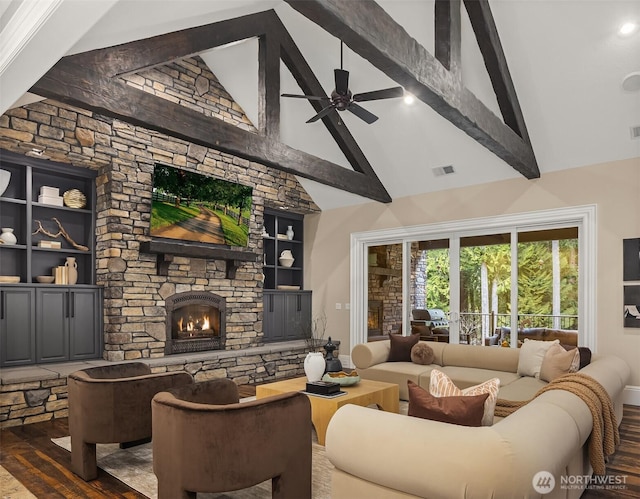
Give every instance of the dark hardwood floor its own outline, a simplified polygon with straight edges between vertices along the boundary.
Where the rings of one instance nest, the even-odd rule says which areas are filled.
[[[51,439],[68,435],[67,418],[47,422],[3,429],[0,433],[0,464],[38,498],[114,498],[141,499],[145,497],[98,468],[98,478],[90,482],[85,482],[70,471],[70,453],[52,443]],[[625,406],[624,418],[620,429],[621,443],[607,467],[607,474],[626,477],[625,489],[617,490],[588,490],[582,497],[589,499],[598,498],[615,499],[640,497],[640,407]],[[241,397],[255,395],[255,387],[241,387]],[[7,497],[0,491],[0,497]]]

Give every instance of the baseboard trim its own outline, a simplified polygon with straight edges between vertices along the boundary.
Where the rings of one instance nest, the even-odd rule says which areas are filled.
[[[623,392],[623,403],[626,404],[636,406],[640,406],[640,386],[627,385]]]

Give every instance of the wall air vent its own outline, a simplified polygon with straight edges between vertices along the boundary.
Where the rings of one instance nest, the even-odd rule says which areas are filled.
[[[639,139],[640,137],[640,125],[638,126],[633,126],[630,128],[631,132],[631,138],[634,139]]]
[[[448,165],[446,166],[433,168],[432,170],[435,176],[439,176],[451,174],[455,173],[454,167],[452,165]]]

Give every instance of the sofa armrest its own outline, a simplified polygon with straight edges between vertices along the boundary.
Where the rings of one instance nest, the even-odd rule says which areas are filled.
[[[339,409],[329,423],[325,441],[327,457],[336,469],[348,476],[417,497],[532,497],[537,496],[531,484],[536,472],[545,470],[555,474],[565,472],[567,463],[581,447],[588,435],[580,432],[571,413],[556,403],[543,402],[539,404],[530,404],[493,426],[467,427],[411,417],[348,404]],[[538,425],[542,413],[554,423]],[[334,490],[335,497],[347,497],[346,490]],[[567,398],[574,399],[574,395],[566,393]],[[589,411],[579,403],[579,409]],[[354,456],[353,449],[359,449]]]
[[[336,468],[362,480],[419,497],[473,497],[468,491],[493,490],[496,484],[505,481],[501,467],[496,465],[509,451],[508,445],[490,427],[470,428],[400,415],[349,404],[339,409],[329,423],[325,442],[327,457]],[[353,449],[359,449],[354,456]]]
[[[390,348],[390,341],[388,340],[357,344],[351,351],[351,359],[357,369],[365,369],[377,364],[386,362],[389,356]]]

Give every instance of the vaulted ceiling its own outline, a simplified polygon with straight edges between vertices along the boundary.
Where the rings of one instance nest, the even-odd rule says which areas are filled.
[[[0,59],[0,112],[37,96],[25,93],[32,88],[47,98],[47,85],[40,79],[63,57],[273,9],[310,71],[311,85],[330,93],[334,86],[332,70],[340,65],[340,38],[346,43],[344,67],[351,72],[350,88],[356,92],[401,85],[419,97],[412,106],[399,99],[361,104],[381,118],[370,126],[348,113],[307,125],[305,121],[317,111],[306,100],[270,98],[279,116],[266,116],[259,69],[263,47],[251,31],[246,39],[221,46],[213,39],[199,54],[259,130],[270,120],[279,128],[264,135],[282,145],[272,160],[287,163],[322,209],[398,197],[509,178],[535,178],[539,173],[640,156],[640,140],[631,138],[630,127],[640,125],[640,92],[623,90],[622,81],[627,74],[640,70],[640,34],[623,37],[616,33],[621,22],[640,19],[640,3],[633,1],[489,1],[496,32],[481,11],[476,1],[461,9],[456,1],[450,3],[459,11],[460,41],[457,45],[446,28],[457,23],[442,23],[442,6],[450,2],[406,0],[379,0],[382,10],[369,17],[379,6],[364,2],[312,2],[256,0],[168,1],[127,0],[30,2],[0,0],[0,40],[6,49]],[[308,92],[295,64],[271,60],[272,72],[279,70],[280,92]],[[252,143],[250,148],[273,153],[273,142]],[[363,156],[355,166],[347,141]],[[456,173],[440,176],[442,166],[452,165]],[[308,180],[324,173],[337,181]],[[502,75],[502,82],[491,81],[490,75]],[[484,33],[477,43],[474,31]],[[499,57],[486,58],[491,51]]]

